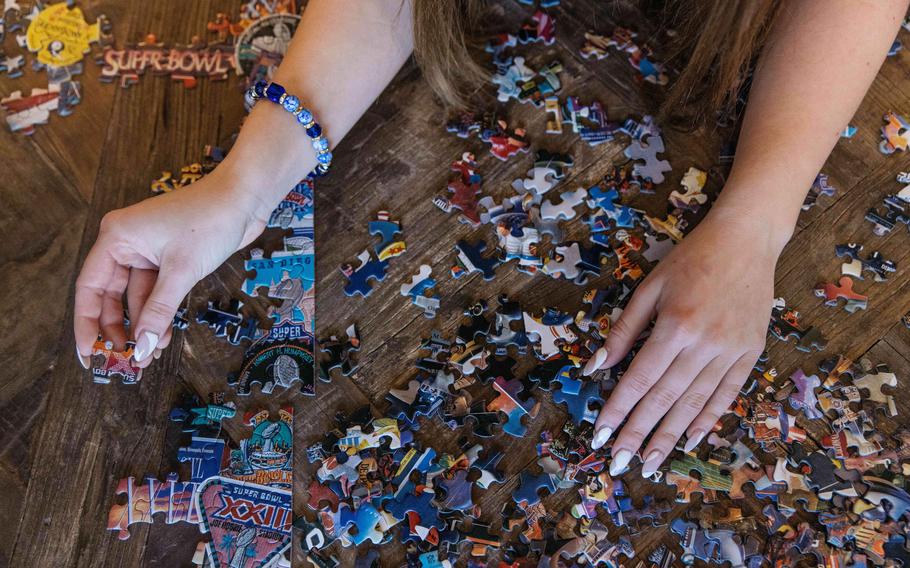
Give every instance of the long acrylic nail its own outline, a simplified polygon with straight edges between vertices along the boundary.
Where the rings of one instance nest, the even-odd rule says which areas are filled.
[[[642,476],[649,479],[658,469],[664,458],[664,454],[659,450],[654,450],[648,455],[643,464],[642,469]]]
[[[611,427],[603,427],[595,433],[592,442],[592,449],[596,450],[600,448],[609,440],[611,435],[613,431]]]
[[[626,469],[633,456],[632,452],[623,448],[613,456],[609,471],[610,475],[614,476],[618,475]]]
[[[582,371],[582,375],[588,376],[602,367],[608,356],[608,351],[602,347],[595,352],[585,365]]]
[[[136,362],[141,362],[151,355],[154,351],[159,341],[159,336],[151,331],[144,331],[140,337],[135,347],[133,357]]]
[[[689,452],[693,450],[701,441],[705,434],[704,430],[697,430],[688,438],[684,446],[684,452]]]
[[[82,355],[79,351],[77,345],[76,349],[77,357],[80,363],[87,371],[90,367],[90,357]]]

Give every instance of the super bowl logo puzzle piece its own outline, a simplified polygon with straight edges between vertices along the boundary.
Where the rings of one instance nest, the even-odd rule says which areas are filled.
[[[234,387],[237,395],[249,395],[254,383],[259,383],[263,393],[270,394],[275,387],[288,388],[294,383],[299,381],[301,392],[311,396],[315,395],[315,379],[314,337],[305,324],[287,321],[275,325],[267,332],[253,342],[246,351],[241,369],[236,375],[230,375],[227,383]]]
[[[134,365],[133,358],[135,343],[127,342],[124,351],[115,351],[113,342],[109,340],[105,341],[100,336],[93,345],[92,354],[92,368],[93,382],[101,384],[108,384],[113,376],[120,376],[122,384],[135,384],[139,382],[142,375],[142,369]]]
[[[213,477],[200,484],[196,494],[196,504],[201,515],[200,530],[211,534],[212,539],[207,545],[207,553],[213,566],[226,568],[234,566],[269,566],[290,547],[293,517],[290,491],[236,480],[224,477]]]

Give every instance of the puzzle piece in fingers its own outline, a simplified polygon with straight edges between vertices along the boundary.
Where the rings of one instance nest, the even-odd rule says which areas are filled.
[[[109,384],[113,376],[120,376],[122,384],[136,384],[141,380],[142,369],[135,365],[133,359],[135,342],[127,342],[123,351],[115,350],[113,342],[109,340],[104,340],[99,336],[93,346],[91,354],[93,382],[100,384]]]
[[[662,183],[664,179],[664,173],[673,169],[667,160],[658,159],[657,154],[665,152],[663,137],[655,135],[649,135],[640,140],[633,141],[624,151],[626,157],[633,160],[644,160],[633,165],[633,174],[649,180],[656,184]]]
[[[853,280],[848,276],[842,276],[839,280],[837,285],[827,282],[817,284],[813,291],[817,297],[825,298],[825,305],[830,306],[836,306],[839,299],[844,299],[846,303],[844,308],[849,314],[861,309],[865,310],[867,306],[868,297],[854,292],[853,287]]]

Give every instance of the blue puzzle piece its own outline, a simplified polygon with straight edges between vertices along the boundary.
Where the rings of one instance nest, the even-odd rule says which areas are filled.
[[[271,258],[264,258],[262,249],[255,249],[251,251],[251,258],[244,263],[245,270],[251,272],[255,271],[255,276],[244,280],[242,291],[251,296],[257,296],[259,287],[271,287],[286,278],[300,278],[306,290],[313,284],[315,276],[315,264],[313,255],[296,253],[291,251],[279,251],[272,253]]]
[[[465,511],[473,507],[472,492],[473,483],[468,480],[468,470],[457,470],[453,473],[437,478],[437,484],[445,491],[445,497],[440,502],[440,508],[444,510],[461,511]]]
[[[582,381],[571,376],[570,371],[576,367],[570,365],[562,368],[557,376],[556,382],[562,385],[561,389],[553,392],[553,401],[558,404],[565,403],[574,424],[579,425],[583,422],[588,422],[593,424],[597,417],[599,411],[590,409],[591,403],[598,403],[603,404],[604,400],[600,395],[600,383],[596,381]]]
[[[432,527],[442,530],[446,528],[446,522],[439,518],[439,509],[433,503],[434,495],[431,491],[418,494],[409,493],[398,499],[393,501],[386,501],[385,508],[395,519],[400,521],[405,519],[408,512],[414,512],[420,517],[420,525],[427,528]]]
[[[503,431],[515,437],[523,437],[527,431],[527,427],[520,422],[525,415],[535,416],[538,408],[536,400],[531,396],[526,400],[520,400],[519,393],[525,389],[520,380],[516,379],[506,381],[501,377],[497,377],[492,386],[500,395],[488,404],[487,411],[501,411],[507,416],[507,420],[502,427]]]
[[[435,449],[427,448],[420,455],[415,449],[409,449],[406,455],[399,460],[398,473],[392,478],[392,485],[397,488],[392,497],[396,498],[412,491],[417,487],[410,479],[414,472],[426,473],[429,470],[436,455]]]
[[[347,296],[351,296],[360,295],[365,297],[372,293],[372,285],[370,281],[373,280],[380,282],[385,278],[388,265],[387,261],[380,261],[372,258],[368,250],[364,250],[358,257],[360,264],[356,269],[350,264],[343,265],[341,268],[342,272],[348,279],[348,283],[343,290]]]
[[[607,219],[614,221],[616,228],[633,228],[638,220],[638,214],[628,206],[618,203],[620,197],[617,189],[604,190],[599,186],[595,185],[588,189],[588,205],[592,208],[600,208],[604,213]],[[600,220],[602,216],[594,215],[591,219]],[[601,224],[606,224],[602,219]]]
[[[357,535],[348,533],[347,537],[353,545],[357,546],[368,540],[378,545],[383,539],[383,533],[376,528],[381,519],[381,515],[377,509],[370,503],[362,503],[356,511],[352,511],[346,504],[342,504],[339,508],[339,514],[340,518],[339,529],[346,530],[352,524],[357,527]]]
[[[401,232],[400,224],[389,220],[389,214],[385,211],[380,211],[377,216],[378,220],[369,222],[368,229],[371,235],[379,236],[381,240],[374,248],[376,256],[380,261],[385,261],[389,258],[402,254],[405,250],[405,243],[402,241],[396,241],[395,237]]]
[[[540,502],[540,497],[538,493],[539,489],[546,489],[551,493],[555,492],[558,486],[558,479],[553,475],[547,474],[536,475],[524,470],[521,474],[519,487],[512,494],[512,498],[514,502],[523,508],[534,505]]]
[[[191,476],[190,481],[199,483],[211,477],[219,475],[221,471],[221,466],[225,448],[225,443],[224,439],[197,437],[193,436],[190,446],[179,448],[177,454],[177,462],[191,462]]]
[[[461,265],[468,273],[477,272],[482,273],[485,280],[492,280],[495,276],[494,269],[501,263],[497,257],[483,257],[482,254],[486,247],[486,243],[482,241],[472,245],[463,240],[459,240],[454,247],[458,253],[458,260]]]

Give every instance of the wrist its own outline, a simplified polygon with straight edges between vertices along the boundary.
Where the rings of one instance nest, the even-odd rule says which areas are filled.
[[[779,256],[792,235],[795,222],[790,223],[783,214],[779,215],[769,214],[748,204],[742,205],[735,200],[724,200],[718,199],[703,222],[716,226],[719,230],[733,238],[738,237],[742,238],[742,245],[775,261]]]

